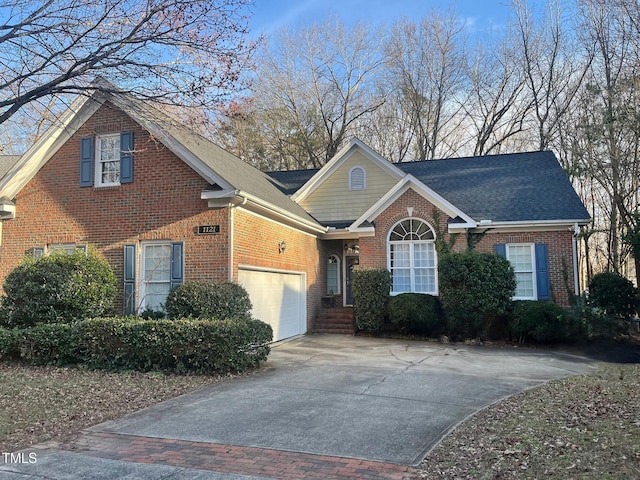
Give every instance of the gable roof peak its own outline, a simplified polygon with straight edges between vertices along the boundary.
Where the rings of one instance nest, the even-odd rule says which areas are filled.
[[[309,196],[320,186],[342,165],[358,150],[370,161],[380,167],[396,180],[400,180],[405,174],[396,166],[387,160],[361,140],[356,137],[352,137],[343,148],[342,148],[321,168],[303,185],[290,197],[298,203]]]

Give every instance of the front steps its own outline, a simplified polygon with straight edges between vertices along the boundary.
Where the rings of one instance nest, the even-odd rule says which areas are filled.
[[[355,323],[353,309],[352,307],[323,307],[320,312],[315,321],[313,332],[318,333],[347,334],[351,335],[355,334]]]

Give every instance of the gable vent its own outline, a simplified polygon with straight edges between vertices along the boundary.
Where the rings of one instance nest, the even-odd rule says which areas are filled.
[[[349,190],[364,190],[366,187],[366,176],[364,168],[360,167],[361,166],[356,166],[351,169],[349,177]]]

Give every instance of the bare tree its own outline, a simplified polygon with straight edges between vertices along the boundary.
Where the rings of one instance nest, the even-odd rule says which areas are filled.
[[[394,164],[407,160],[414,160],[408,157],[414,153],[412,148],[414,143],[415,129],[411,127],[413,121],[411,112],[402,107],[402,96],[395,90],[388,90],[388,86],[392,83],[382,81],[381,91],[380,95],[385,98],[385,103],[369,116],[357,124],[356,135],[382,156]]]
[[[592,44],[587,44],[580,52],[574,33],[565,31],[565,17],[560,0],[548,0],[543,14],[537,14],[528,4],[526,0],[513,0],[519,44],[521,68],[524,73],[532,104],[534,130],[531,134],[537,137],[535,148],[539,150],[549,149],[557,135],[561,120],[568,112],[590,67],[593,56]]]
[[[509,150],[509,145],[516,137],[526,137],[525,120],[531,109],[531,101],[526,92],[525,78],[519,63],[520,54],[518,46],[513,40],[512,30],[507,30],[505,35],[500,38],[486,38],[484,43],[477,46],[473,53],[468,55],[467,74],[470,86],[468,95],[461,104],[466,116],[466,122],[474,155],[483,155],[501,153]]]
[[[414,143],[418,159],[432,159],[450,155],[458,149],[456,142],[451,142],[451,135],[455,132],[459,118],[460,105],[452,100],[462,87],[464,80],[464,43],[463,26],[452,12],[443,16],[434,11],[430,16],[423,18],[419,24],[406,19],[396,23],[387,46],[390,57],[390,72],[395,81],[395,87],[401,99],[401,107],[407,111],[409,122],[405,127],[414,131]]]
[[[590,236],[592,251],[601,252],[606,260],[606,269],[623,273],[631,250],[622,240],[627,234],[637,228],[635,213],[640,206],[638,195],[640,167],[640,92],[637,56],[638,38],[637,22],[621,2],[605,3],[598,0],[580,0],[581,32],[584,43],[596,46],[595,55],[585,85],[580,94],[571,153],[574,157],[573,163],[580,167],[584,176],[592,178],[595,186],[592,193],[595,214]]]
[[[385,102],[375,89],[375,76],[384,63],[380,35],[362,23],[348,29],[336,19],[329,19],[295,31],[283,30],[257,58],[256,78],[253,84],[253,102],[256,126],[262,132],[258,134],[264,144],[271,143],[265,153],[280,159],[276,162],[287,168],[320,167],[335,155],[346,139],[354,133],[357,122],[369,115]]]
[[[126,0],[47,0],[43,2],[32,0],[0,1],[0,125],[26,106],[45,98],[86,91],[96,76],[105,77],[123,89],[141,97],[168,104],[212,106],[237,87],[240,73],[248,64],[255,45],[247,39],[247,12],[252,0],[147,0],[138,2]]]

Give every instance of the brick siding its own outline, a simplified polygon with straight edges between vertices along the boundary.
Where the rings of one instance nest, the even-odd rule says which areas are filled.
[[[110,262],[118,278],[119,297],[116,303],[116,312],[122,309],[123,245],[151,240],[184,241],[185,249],[185,280],[207,279],[229,280],[229,262],[228,257],[229,233],[228,209],[209,209],[206,200],[200,200],[201,191],[208,186],[207,182],[165,147],[155,140],[126,114],[107,103],[100,108],[44,166],[16,197],[17,218],[4,222],[2,245],[0,251],[0,283],[34,247],[60,243],[91,244]],[[80,187],[80,139],[84,137],[133,130],[135,143],[134,182],[106,188]],[[215,235],[197,235],[197,225],[219,224],[222,232]]]
[[[447,228],[448,215],[440,210],[413,190],[408,190],[374,220],[376,235],[372,237],[364,237],[360,239],[360,266],[371,268],[387,268],[387,240],[390,231],[396,223],[408,217],[407,207],[413,207],[412,217],[422,219],[434,228],[436,235],[443,235],[446,242],[454,241],[451,251],[458,252],[466,250],[468,246],[466,234],[460,234],[455,237],[448,233]],[[548,260],[549,278],[552,300],[563,306],[569,306],[569,292],[574,289],[572,232],[567,230],[557,231],[514,233],[487,233],[480,238],[475,245],[476,250],[482,252],[495,252],[495,244],[504,243],[544,243],[548,245]]]
[[[306,273],[307,287],[307,329],[311,328],[312,322],[318,312],[321,297],[326,287],[326,266],[320,264],[320,253],[323,249],[321,242],[317,237],[247,211],[241,208],[237,208],[233,213],[234,224],[233,261],[234,280],[237,280],[238,265],[246,265],[271,270],[277,270]],[[285,252],[280,252],[278,246],[283,240],[286,244]]]

